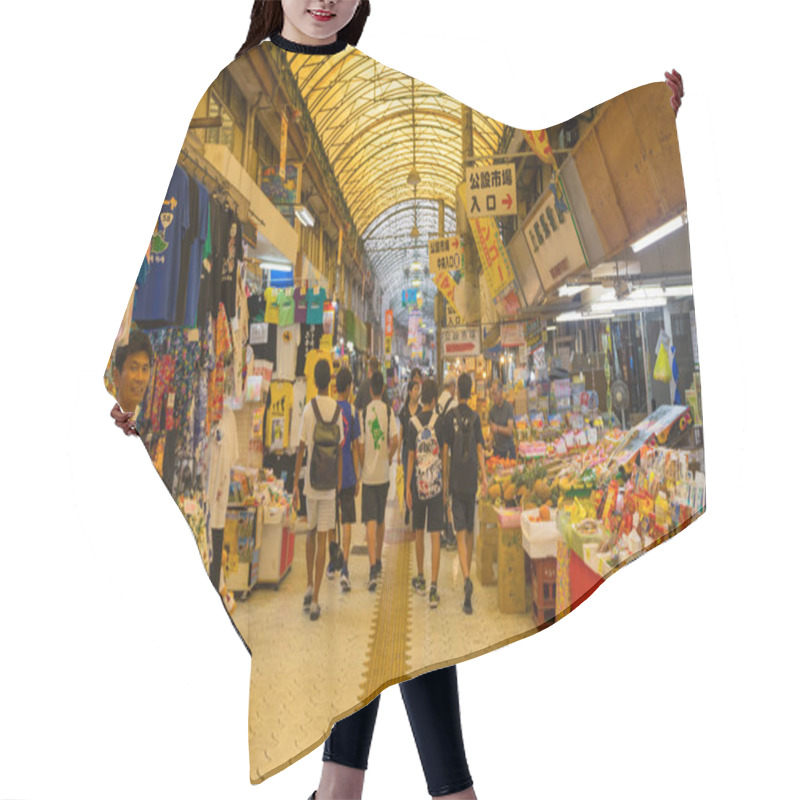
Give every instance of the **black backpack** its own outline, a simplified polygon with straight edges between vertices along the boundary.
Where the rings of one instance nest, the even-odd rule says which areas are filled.
[[[451,481],[451,489],[457,493],[471,494],[477,491],[477,469],[478,465],[477,450],[477,436],[476,425],[480,423],[477,418],[468,407],[459,404],[451,412],[453,416],[454,439],[452,460],[450,469]]]
[[[338,483],[338,456],[340,441],[340,432],[338,422],[341,409],[337,402],[335,413],[331,421],[327,422],[322,419],[316,397],[311,401],[316,420],[313,436],[314,445],[309,468],[309,478],[312,489],[321,491],[336,490]]]

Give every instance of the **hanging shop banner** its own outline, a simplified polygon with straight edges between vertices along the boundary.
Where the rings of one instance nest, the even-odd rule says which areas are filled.
[[[501,325],[501,344],[502,348],[517,347],[525,345],[524,327],[523,323],[506,323]]]
[[[264,167],[261,177],[261,190],[275,206],[281,206],[294,205],[298,203],[301,195],[302,169],[302,164],[298,162],[287,162],[284,168],[284,177],[281,177],[281,164]]]
[[[421,313],[415,310],[409,311],[408,338],[408,347],[413,350],[418,348],[419,337],[420,333],[419,329],[421,320]]]
[[[584,269],[586,265],[586,257],[569,206],[565,212],[557,205],[556,198],[552,192],[544,192],[531,210],[522,227],[526,241],[543,289],[546,293],[563,282],[570,276]]]
[[[413,308],[417,307],[418,289],[404,289],[401,293],[401,304],[403,308]]]
[[[388,309],[385,313],[385,336],[390,337],[393,335],[393,309]]]
[[[467,190],[467,212],[469,219],[517,214],[516,166],[513,161],[504,164],[485,167],[466,167],[465,176]]]
[[[472,232],[481,261],[483,273],[486,278],[492,298],[497,300],[505,290],[515,282],[515,276],[512,265],[495,220],[491,217],[469,218]],[[466,203],[466,184],[460,184],[459,189],[464,203]]]
[[[452,271],[457,270],[464,272],[464,257],[462,243],[459,236],[432,239],[428,241],[429,268],[430,275],[433,276],[444,270]]]
[[[537,319],[525,322],[525,342],[530,348],[535,348],[543,344],[547,341],[546,333],[546,329],[541,320]]]
[[[468,304],[466,290],[466,285],[463,279],[463,273],[459,270],[452,271],[442,271],[433,277],[433,281],[437,288],[443,295],[448,305],[455,313],[461,317],[465,317],[467,312]]]
[[[553,168],[557,168],[557,162],[550,146],[548,135],[546,130],[523,130],[522,133],[530,148],[537,157],[546,164],[550,164]]]
[[[329,335],[333,338],[335,327],[335,307],[332,302],[326,301],[323,307],[323,335]]]
[[[444,358],[467,357],[475,357],[481,354],[480,326],[446,328],[441,332],[442,340],[442,353]]]

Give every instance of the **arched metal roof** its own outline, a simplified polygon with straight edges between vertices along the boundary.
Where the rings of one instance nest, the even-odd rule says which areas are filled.
[[[400,291],[408,286],[405,270],[416,256],[427,270],[427,241],[438,234],[438,198],[445,202],[445,236],[455,232],[455,190],[462,177],[461,103],[433,87],[378,62],[360,52],[352,51],[325,56],[286,52],[287,61],[293,73],[375,271],[376,280],[383,288],[385,305],[402,319]],[[494,155],[497,151],[505,125],[473,110],[473,147],[475,157]],[[420,178],[416,191],[416,222],[421,236],[416,240],[410,236],[414,220],[414,191],[407,179],[415,162]],[[426,316],[432,317],[432,302],[436,289],[428,277],[423,282]]]

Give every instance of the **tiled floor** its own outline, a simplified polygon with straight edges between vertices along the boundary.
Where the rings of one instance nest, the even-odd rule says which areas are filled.
[[[530,611],[520,614],[499,614],[496,586],[483,587],[474,578],[473,615],[463,614],[463,584],[457,552],[442,549],[439,582],[440,603],[437,609],[428,608],[428,596],[415,595],[409,583],[417,571],[413,537],[405,531],[393,500],[387,508],[387,531],[382,554],[383,572],[376,593],[367,591],[369,566],[364,525],[355,525],[349,563],[352,591],[343,594],[338,580],[324,578],[320,589],[321,617],[313,623],[301,607],[306,587],[305,534],[296,534],[293,566],[278,590],[258,586],[245,601],[239,603],[232,617],[252,652],[250,699],[250,742],[252,781],[261,781],[319,747],[327,737],[332,718],[356,710],[369,695],[415,670],[494,647],[533,629]],[[430,537],[426,534],[425,575],[430,586]]]

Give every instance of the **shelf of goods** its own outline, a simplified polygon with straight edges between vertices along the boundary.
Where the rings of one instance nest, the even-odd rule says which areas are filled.
[[[479,507],[480,536],[477,543],[478,579],[483,585],[498,585],[498,606],[502,613],[526,613],[526,576],[531,584],[533,619],[537,626],[551,624],[558,615],[584,601],[614,570],[682,529],[705,510],[705,484],[703,472],[689,470],[696,460],[691,451],[664,446],[661,442],[674,442],[687,425],[684,407],[662,407],[635,429],[625,432],[615,429],[607,430],[595,444],[580,445],[575,439],[567,454],[555,456],[550,451],[531,460],[522,456],[518,462],[490,459],[486,462],[490,481],[488,497]]]
[[[270,585],[277,590],[291,568],[294,551],[294,532],[289,523],[290,506],[280,483],[267,470],[267,480],[255,483],[253,493],[237,503],[229,503],[227,511],[223,542],[226,584],[229,590],[239,593],[244,601],[257,583]]]

